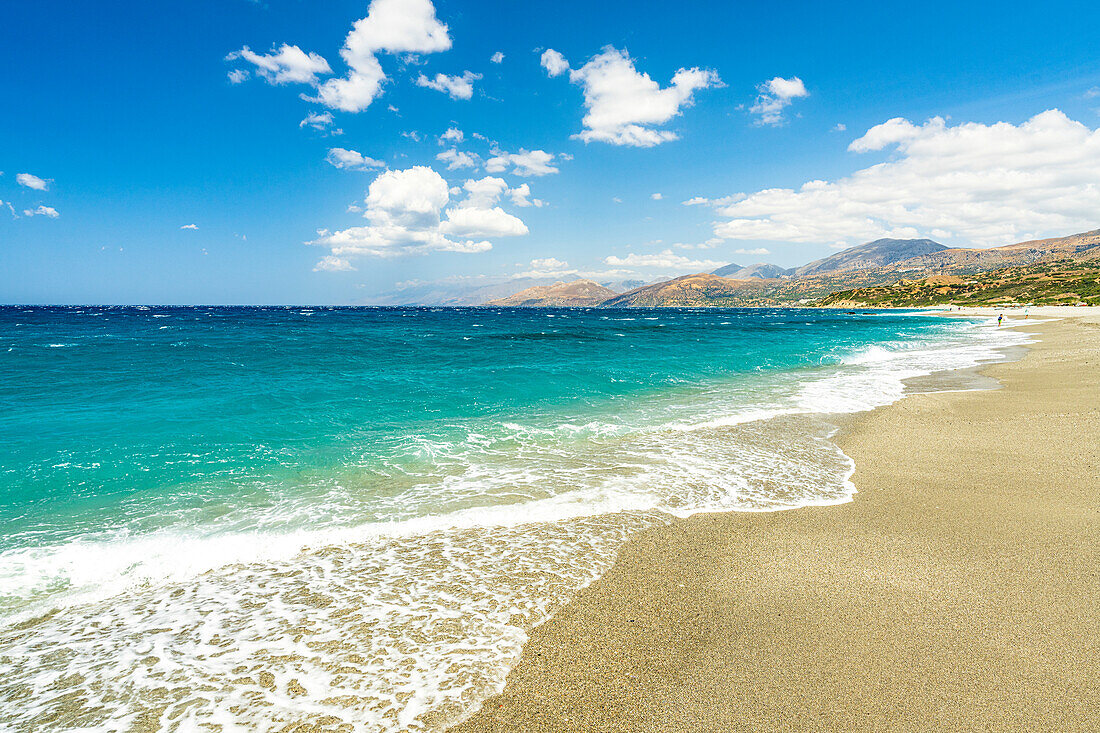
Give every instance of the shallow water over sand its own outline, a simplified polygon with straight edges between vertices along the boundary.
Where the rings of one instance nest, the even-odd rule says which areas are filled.
[[[869,409],[901,397],[906,378],[983,363],[1026,337],[975,323],[916,317],[848,315],[816,311],[523,311],[408,309],[71,309],[0,310],[0,482],[5,536],[0,547],[0,719],[10,728],[191,730],[248,725],[270,730],[305,722],[324,730],[440,730],[501,686],[529,631],[609,567],[619,546],[634,532],[698,511],[776,509],[849,500],[851,463],[830,441],[829,414]]]

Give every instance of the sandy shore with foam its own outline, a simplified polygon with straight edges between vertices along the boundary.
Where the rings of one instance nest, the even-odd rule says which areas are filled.
[[[643,533],[622,550],[614,567],[549,622],[534,631],[504,690],[455,731],[1083,730],[1100,730],[1100,318],[1090,309],[1032,309],[1027,323],[1005,314],[1041,338],[1024,359],[985,370],[1004,385],[995,391],[918,394],[850,421],[838,441],[856,463],[854,503],[765,514],[703,514]],[[1036,322],[1036,316],[1068,316],[1060,320]]]

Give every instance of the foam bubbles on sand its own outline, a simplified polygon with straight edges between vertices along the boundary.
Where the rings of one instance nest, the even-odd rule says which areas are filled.
[[[519,655],[527,633],[608,567],[619,544],[632,532],[667,520],[658,512],[604,515],[547,524],[449,530],[413,537],[374,537],[362,542],[311,549],[283,562],[258,562],[211,570],[189,583],[146,584],[118,597],[50,613],[0,631],[4,675],[0,679],[0,710],[13,730],[82,729],[200,730],[208,726],[273,730],[308,724],[312,730],[441,730],[500,687],[506,671]]]
[[[199,730],[206,726],[279,730],[306,723],[317,730],[440,731],[498,690],[520,652],[528,630],[548,617],[610,566],[619,547],[635,532],[700,510],[767,509],[847,500],[851,462],[827,440],[828,426],[803,415],[686,430],[661,429],[624,435],[589,426],[586,463],[574,457],[558,465],[557,484],[546,472],[510,473],[510,490],[531,497],[540,478],[542,498],[462,509],[449,515],[280,537],[267,534],[104,541],[23,557],[22,580],[33,577],[32,566],[101,592],[73,594],[64,607],[0,630],[0,712],[15,730],[35,730],[45,721],[57,729]],[[485,464],[448,490],[468,494],[478,477],[493,475]],[[575,428],[555,431],[573,437]]]

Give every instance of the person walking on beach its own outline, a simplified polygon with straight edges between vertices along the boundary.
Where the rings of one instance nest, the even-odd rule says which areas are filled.
[[[998,316],[997,325],[1000,327],[1002,323],[1003,318],[1003,314],[999,314]]]

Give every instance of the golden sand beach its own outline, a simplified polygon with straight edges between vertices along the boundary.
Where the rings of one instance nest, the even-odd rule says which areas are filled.
[[[622,550],[614,567],[548,623],[534,630],[504,691],[454,731],[995,731],[1100,731],[1100,318],[1083,310],[1039,323],[1035,316],[1066,313],[1033,308],[1030,321],[1011,320],[1040,338],[1023,360],[985,369],[1004,386],[998,390],[920,394],[850,420],[837,439],[857,466],[853,479],[859,492],[850,504],[762,514],[736,513],[701,515],[644,533]]]

